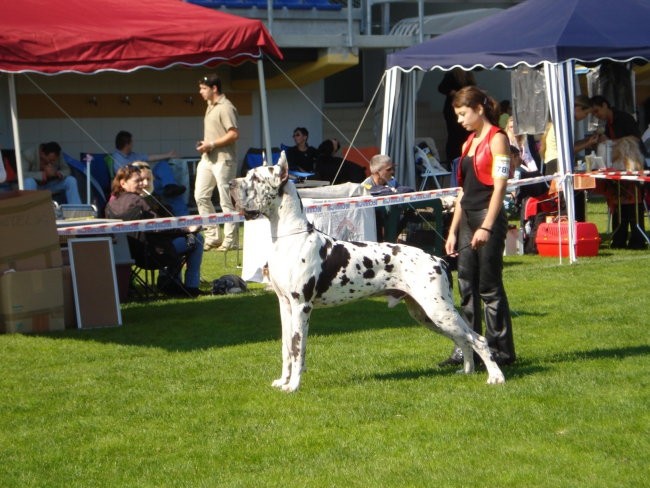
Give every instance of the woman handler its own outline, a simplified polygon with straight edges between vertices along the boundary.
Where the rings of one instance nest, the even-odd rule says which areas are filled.
[[[494,358],[499,365],[512,364],[516,359],[509,306],[502,279],[504,247],[508,224],[503,205],[510,169],[509,143],[506,134],[497,126],[498,103],[476,86],[468,86],[458,91],[452,102],[459,124],[471,132],[463,147],[457,175],[461,190],[457,199],[454,214],[445,246],[447,254],[458,253],[458,279],[461,298],[461,314],[477,333],[482,334],[481,303],[483,303],[486,326],[485,336]],[[462,353],[457,347],[450,357],[439,365],[462,364]]]

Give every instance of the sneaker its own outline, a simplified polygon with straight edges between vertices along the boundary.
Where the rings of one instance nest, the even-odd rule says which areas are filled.
[[[446,359],[437,364],[439,367],[452,366],[462,365],[464,362],[462,350],[459,348],[455,348],[450,356]]]
[[[204,244],[204,248],[203,246],[204,251],[209,251],[213,249],[220,249],[222,245],[222,241],[214,241],[210,242],[206,241]]]
[[[198,288],[196,288],[186,287],[185,289],[188,295],[192,298],[196,298],[205,294],[203,291]]]
[[[163,196],[166,197],[173,197],[181,195],[186,192],[186,187],[182,185],[172,184],[167,184],[163,189]]]
[[[241,248],[236,244],[233,244],[229,245],[223,245],[219,246],[216,250],[219,252],[225,252],[234,250],[238,250]]]

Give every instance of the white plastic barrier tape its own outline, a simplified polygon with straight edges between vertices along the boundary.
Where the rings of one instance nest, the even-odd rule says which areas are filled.
[[[131,232],[154,231],[167,230],[195,226],[212,226],[228,222],[236,223],[245,221],[243,214],[235,213],[216,213],[205,216],[198,215],[127,221],[67,226],[58,229],[58,234],[63,236],[80,235],[98,235]],[[446,197],[455,197],[459,191],[458,187],[433,190],[429,190],[410,193],[399,193],[377,197],[367,196],[344,198],[316,203],[305,206],[305,212],[311,214],[344,211],[366,208],[378,207],[430,200]],[[516,180],[509,180],[508,187],[514,187],[527,185],[553,179],[553,176],[538,177]]]

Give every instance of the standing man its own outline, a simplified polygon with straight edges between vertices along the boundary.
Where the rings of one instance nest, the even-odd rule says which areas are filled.
[[[38,148],[27,149],[22,154],[24,173],[23,186],[25,190],[48,190],[53,193],[65,192],[67,204],[81,204],[77,181],[71,174],[68,165],[61,160],[61,146],[55,141],[39,144]]]
[[[198,142],[197,149],[202,155],[196,171],[195,198],[199,214],[204,216],[215,212],[212,197],[215,187],[218,189],[220,205],[223,212],[236,212],[229,195],[229,181],[235,178],[237,170],[236,149],[236,142],[239,137],[237,109],[222,92],[221,79],[215,74],[211,74],[199,80],[199,92],[207,104],[204,120],[204,139]],[[222,237],[218,226],[206,227],[204,250],[216,248],[219,252],[238,248],[238,225],[225,222]]]

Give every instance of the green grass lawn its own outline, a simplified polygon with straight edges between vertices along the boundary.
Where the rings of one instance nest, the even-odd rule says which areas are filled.
[[[380,298],[313,312],[306,366],[301,391],[287,395],[269,386],[280,373],[280,325],[275,295],[256,284],[246,294],[122,305],[124,327],[34,335],[1,335],[0,344],[3,372],[0,378],[0,487],[633,487],[646,485],[650,456],[648,292],[650,288],[650,251],[611,251],[605,237],[598,258],[580,258],[576,264],[537,256],[506,257],[505,280],[512,311],[518,363],[505,369],[506,385],[487,386],[485,371],[467,377],[435,365],[451,351],[451,342],[413,323],[402,304],[391,311]],[[202,274],[208,280],[237,271],[235,254],[207,253]],[[607,214],[601,202],[591,202],[588,216],[604,233]]]

